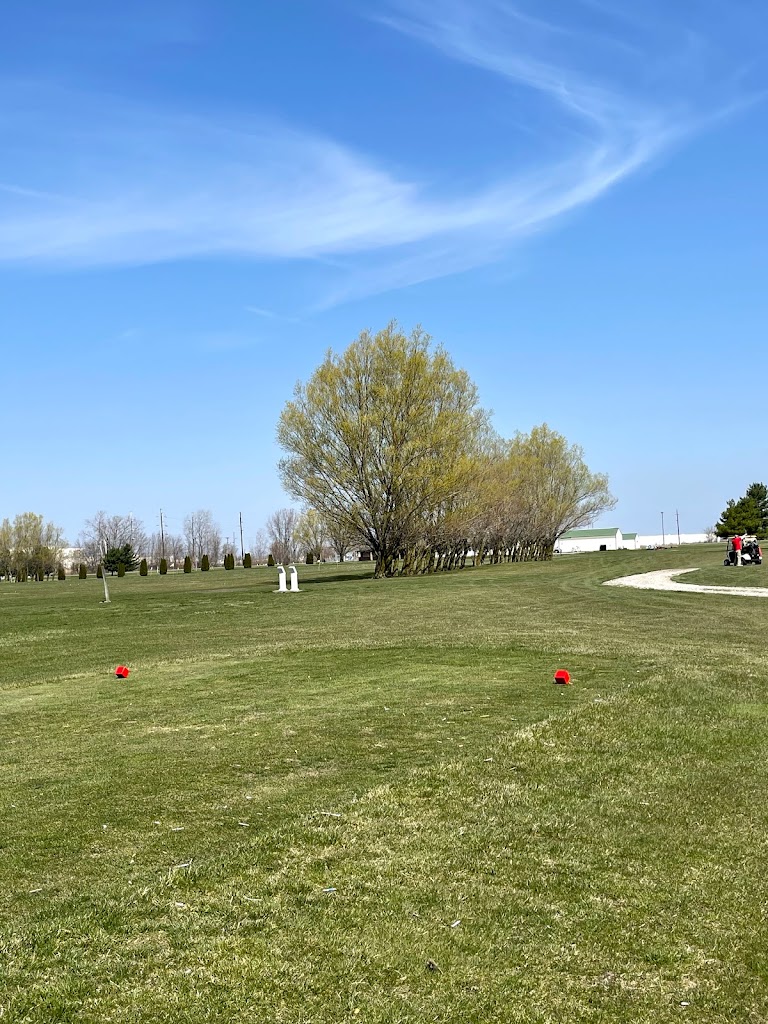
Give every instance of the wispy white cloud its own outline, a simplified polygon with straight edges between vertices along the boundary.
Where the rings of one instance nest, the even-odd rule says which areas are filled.
[[[585,22],[541,17],[540,8],[492,0],[393,0],[379,8],[379,20],[390,30],[412,38],[450,60],[460,62],[498,79],[498,103],[520,106],[520,94],[539,98],[535,116],[548,118],[560,145],[533,159],[516,175],[500,171],[497,180],[470,193],[457,184],[452,195],[443,178],[440,190],[422,175],[395,173],[385,161],[311,131],[261,119],[210,120],[138,108],[113,97],[97,98],[59,90],[8,88],[2,125],[6,157],[0,183],[0,262],[68,267],[140,264],[201,257],[234,256],[266,261],[324,260],[337,263],[337,278],[324,303],[414,283],[499,259],[518,240],[595,199],[658,156],[704,113],[686,90],[679,64],[681,49],[661,43],[644,27],[618,33],[612,0],[578,0],[593,16]],[[707,63],[707,53],[690,54],[689,62]],[[664,69],[667,51],[675,53],[667,76]],[[500,166],[509,166],[500,140]],[[269,310],[254,306],[256,315],[273,316]],[[686,27],[673,26],[682,41]]]
[[[297,323],[301,322],[301,317],[283,314],[267,308],[258,306],[249,305],[245,307],[245,311],[266,319],[289,323]]]

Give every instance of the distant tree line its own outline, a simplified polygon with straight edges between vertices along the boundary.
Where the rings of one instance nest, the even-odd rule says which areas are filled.
[[[12,522],[6,518],[0,524],[0,575],[5,579],[14,579],[21,582],[29,579],[43,580],[59,574],[62,552],[65,545],[62,530],[53,523],[45,521],[43,516],[28,512],[16,516]]]

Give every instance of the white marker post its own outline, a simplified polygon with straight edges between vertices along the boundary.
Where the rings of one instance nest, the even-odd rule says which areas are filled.
[[[298,576],[297,571],[295,565],[289,565],[290,575],[290,584],[291,582],[290,591],[293,592],[299,592]]]
[[[282,565],[278,565],[278,581],[279,585],[277,593],[283,593],[287,592],[286,581],[286,575],[284,567]]]

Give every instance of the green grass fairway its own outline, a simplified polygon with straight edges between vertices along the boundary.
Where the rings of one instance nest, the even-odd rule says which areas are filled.
[[[693,584],[723,587],[751,587],[768,588],[768,564],[762,566],[747,565],[740,567],[724,567],[721,560],[719,564],[712,567],[707,567],[680,577],[679,582],[685,582]]]
[[[110,580],[111,605],[97,580],[0,585],[0,1024],[264,1022],[271,1024],[518,1024],[717,1022],[761,1024],[768,1019],[768,743],[767,600],[602,587],[604,579],[655,569],[700,566],[686,581],[729,584],[762,581],[766,568],[724,569],[722,544],[677,549],[564,556],[550,563],[488,566],[440,576],[373,582],[365,565],[300,568],[301,594],[277,595],[274,569]],[[571,670],[572,687],[552,684],[558,667]],[[127,682],[113,676],[120,662],[131,667]]]

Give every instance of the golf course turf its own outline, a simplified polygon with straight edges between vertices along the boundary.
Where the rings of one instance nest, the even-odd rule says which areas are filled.
[[[724,569],[720,544],[557,557],[553,562],[487,566],[412,579],[373,581],[367,565],[299,566],[301,594],[277,594],[275,569],[110,578],[110,605],[97,578],[0,585],[0,1022],[289,1022],[293,1024],[428,1022],[762,1022],[768,1019],[768,882],[766,602],[739,597],[602,587],[604,580],[658,569],[699,566],[681,581],[748,585],[768,568]],[[553,685],[557,668],[570,671],[572,686]]]

